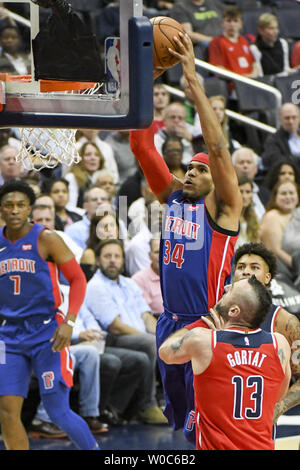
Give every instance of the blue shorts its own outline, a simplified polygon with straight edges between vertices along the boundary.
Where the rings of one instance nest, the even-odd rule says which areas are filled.
[[[158,355],[158,364],[161,376],[165,400],[165,406],[164,413],[174,430],[183,428],[184,433],[188,440],[194,444],[196,443],[195,428],[193,373],[192,369],[191,362],[183,364],[167,364],[161,360]],[[170,314],[165,312],[159,317],[156,328],[157,350],[165,339],[178,330],[198,319],[199,318],[192,318],[174,320]]]
[[[64,384],[68,387],[72,386],[73,380],[72,362],[69,353],[69,347],[59,352],[53,352],[52,349],[53,344],[50,340],[58,326],[56,318],[45,319],[46,318],[34,318],[27,321],[22,321],[15,323],[9,321],[0,323],[0,395],[16,395],[26,397],[28,392],[29,384],[31,376],[35,375],[38,380],[41,395],[57,391],[60,383]]]

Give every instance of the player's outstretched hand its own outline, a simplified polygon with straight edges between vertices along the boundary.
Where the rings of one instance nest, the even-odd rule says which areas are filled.
[[[206,323],[209,328],[215,330],[219,330],[224,329],[224,327],[225,323],[223,319],[215,310],[211,308],[210,311],[210,315],[208,316],[202,316],[201,319]]]
[[[52,351],[54,352],[58,352],[62,350],[67,346],[69,345],[71,340],[72,334],[72,327],[66,323],[61,323],[58,327],[54,333],[53,337],[50,340],[50,342],[53,342]]]
[[[193,44],[188,34],[184,34],[179,32],[180,39],[176,36],[173,37],[174,42],[176,43],[177,51],[172,50],[174,49],[168,48],[169,52],[181,61],[184,75],[189,76],[196,74],[195,65],[195,60]]]

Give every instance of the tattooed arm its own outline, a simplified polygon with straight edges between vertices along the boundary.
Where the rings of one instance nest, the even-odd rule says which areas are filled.
[[[176,332],[166,339],[159,349],[159,355],[162,360],[168,364],[181,364],[192,361],[193,371],[196,374],[203,372],[210,362],[212,356],[211,341],[211,331],[207,329],[197,327],[190,331],[184,328]]]
[[[286,394],[276,405],[273,419],[274,423],[278,420],[278,418],[288,410],[300,403],[300,322],[298,318],[285,310],[281,309],[277,316],[275,326],[275,330],[283,335],[288,341],[292,351],[290,365],[291,363],[291,372],[294,382],[288,390]]]
[[[284,378],[282,382],[280,391],[278,397],[279,400],[282,400],[285,396],[288,390],[291,377],[290,356],[291,350],[288,342],[284,336],[279,333],[275,333],[278,345],[278,354],[284,374]]]

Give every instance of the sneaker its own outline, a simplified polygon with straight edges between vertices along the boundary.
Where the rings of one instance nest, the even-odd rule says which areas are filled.
[[[83,417],[83,418],[87,423],[92,433],[95,434],[107,432],[109,429],[107,424],[99,421],[96,417]]]
[[[39,419],[34,419],[31,424],[29,430],[33,437],[54,438],[62,438],[67,437],[67,434],[54,424],[50,422],[46,422]]]
[[[139,412],[138,416],[141,421],[146,424],[168,424],[168,420],[167,419],[164,415],[162,411],[158,406],[155,406],[141,412]]]
[[[106,409],[100,413],[100,421],[105,422],[112,426],[122,426],[127,424],[127,421],[120,416],[116,411],[110,408],[111,409]]]

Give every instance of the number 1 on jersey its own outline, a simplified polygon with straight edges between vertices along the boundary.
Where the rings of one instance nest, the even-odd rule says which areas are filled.
[[[20,275],[12,275],[14,276],[9,276],[9,280],[10,279],[13,281],[14,285],[14,295],[20,295],[21,280]]]
[[[176,268],[181,268],[183,263],[184,263],[184,256],[183,258],[184,250],[184,245],[179,243],[176,244],[171,254],[171,244],[170,240],[166,240],[165,243],[165,247],[164,262],[166,265],[170,263],[171,262],[176,264]]]

